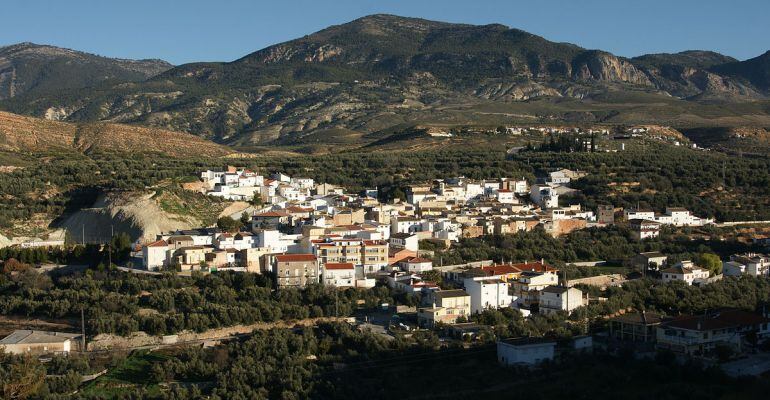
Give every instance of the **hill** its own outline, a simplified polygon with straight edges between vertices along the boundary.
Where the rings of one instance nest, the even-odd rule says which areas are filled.
[[[204,156],[213,157],[226,155],[232,152],[223,146],[209,142],[204,139],[188,134],[160,129],[101,122],[91,123],[69,123],[22,116],[10,113],[0,112],[0,150],[12,152],[35,153],[41,152],[76,151],[85,153],[96,152],[145,153],[158,153],[175,157]]]
[[[194,63],[175,67],[143,82],[123,83],[104,82],[95,87],[75,89],[44,96],[21,95],[0,103],[0,107],[14,112],[70,121],[112,121],[188,132],[223,143],[242,146],[265,145],[335,145],[343,132],[346,141],[352,143],[401,125],[538,123],[562,119],[613,124],[651,123],[685,127],[756,124],[769,125],[768,88],[762,74],[768,70],[763,62],[741,62],[717,53],[702,51],[650,55],[629,59],[567,43],[552,42],[530,33],[496,24],[482,26],[439,22],[388,15],[372,15],[266,48],[229,63]]]
[[[713,69],[717,72],[742,80],[762,90],[766,91],[770,90],[770,51],[759,56],[742,62],[737,61],[716,66]]]
[[[161,60],[133,60],[109,58],[58,47],[28,43],[21,43],[0,48],[0,100],[26,94],[39,96],[58,92],[62,90],[89,87],[104,82],[129,82],[142,81],[169,69],[173,65]]]

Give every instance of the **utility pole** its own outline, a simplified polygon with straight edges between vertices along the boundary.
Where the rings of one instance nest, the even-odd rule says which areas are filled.
[[[723,161],[722,172],[723,184],[726,188],[726,163],[727,162]]]
[[[570,312],[569,294],[569,290],[566,272],[566,268],[565,267],[564,276],[564,285],[566,289],[566,296],[567,306],[566,304],[567,311],[568,316]]]
[[[108,243],[108,261],[109,259],[108,269],[111,268],[112,264],[112,260],[111,256],[112,256],[111,252],[112,248],[111,249],[112,241],[112,240],[114,236],[114,228],[112,224],[111,226],[111,237],[109,242]]]
[[[85,330],[84,313],[84,309],[81,305],[81,341],[82,347],[81,352],[86,352],[86,339]]]
[[[84,247],[86,243],[85,241],[84,224],[81,225],[82,231],[82,243]]]

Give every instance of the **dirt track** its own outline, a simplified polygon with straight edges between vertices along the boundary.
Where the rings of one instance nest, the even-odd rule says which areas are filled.
[[[229,339],[250,333],[255,330],[266,330],[276,328],[290,328],[298,325],[305,326],[311,326],[321,322],[334,321],[344,321],[345,318],[327,317],[329,318],[311,318],[294,321],[280,321],[268,323],[259,323],[248,325],[237,325],[230,327],[209,330],[201,333],[186,331],[178,333],[175,342],[164,341],[162,336],[150,336],[143,332],[137,332],[128,337],[105,334],[98,335],[88,342],[88,351],[100,351],[112,349],[133,349],[147,347],[160,346],[165,344],[174,345],[195,343],[204,341]]]

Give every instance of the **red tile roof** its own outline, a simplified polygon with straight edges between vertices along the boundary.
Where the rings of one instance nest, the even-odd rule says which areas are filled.
[[[349,270],[354,269],[354,265],[351,263],[328,263],[323,267],[327,270]]]
[[[168,245],[165,240],[160,240],[156,241],[145,246],[148,247],[163,247],[168,246]]]
[[[254,215],[255,218],[262,217],[287,217],[290,215],[286,213],[279,211],[268,211],[270,212],[266,212]]]
[[[305,208],[297,206],[291,206],[286,208],[286,211],[294,213],[308,213],[313,211],[313,209],[311,208]]]
[[[312,254],[281,254],[275,256],[278,262],[292,262],[311,261],[316,261],[316,256]]]
[[[540,272],[557,271],[559,270],[546,264],[539,262],[531,262],[533,263],[528,263],[512,264],[511,266],[520,270],[523,271]]]
[[[523,271],[511,265],[494,265],[490,266],[483,266],[479,269],[488,275],[500,275],[513,274],[522,272]]]
[[[419,257],[415,257],[408,260],[406,261],[409,263],[432,263],[432,260],[431,260],[424,258]]]
[[[703,331],[728,328],[733,327],[748,327],[770,322],[770,319],[764,317],[756,314],[740,310],[725,310],[701,316],[680,316],[665,324],[670,327],[689,330]]]

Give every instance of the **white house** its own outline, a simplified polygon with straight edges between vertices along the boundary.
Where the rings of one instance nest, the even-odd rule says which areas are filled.
[[[537,184],[531,186],[530,191],[530,198],[533,202],[537,204],[542,208],[558,208],[558,198],[559,196],[552,186],[546,185]]]
[[[624,218],[629,221],[634,219],[643,220],[655,221],[655,212],[651,210],[644,209],[625,209],[624,212]]]
[[[526,180],[522,179],[523,180],[516,180],[509,184],[509,188],[516,194],[520,195],[524,195],[528,193],[529,191],[529,186]]]
[[[570,183],[571,177],[567,172],[568,171],[563,169],[549,173],[549,182],[556,184],[565,184]]]
[[[290,179],[291,184],[295,187],[299,188],[300,189],[305,189],[309,190],[314,188],[315,184],[313,178],[294,177]]]
[[[724,276],[740,276],[746,273],[746,265],[743,264],[736,261],[727,261],[723,263],[722,272]]]
[[[695,281],[709,279],[709,271],[695,265],[690,261],[682,261],[671,267],[661,271],[661,277],[663,282],[678,281],[682,281],[691,286]]]
[[[169,247],[165,240],[159,240],[157,241],[146,245],[142,248],[143,260],[145,269],[150,270],[157,270],[161,269],[166,265],[167,255]]]
[[[498,202],[505,204],[515,204],[517,201],[514,192],[510,190],[506,189],[499,189],[496,194],[496,195]]]
[[[406,272],[413,273],[420,273],[429,271],[433,269],[432,261],[428,259],[417,257],[412,257],[400,263],[402,270]]]
[[[391,230],[391,234],[402,233],[412,233],[421,230],[423,220],[418,218],[410,217],[392,217],[390,222]]]
[[[579,289],[573,288],[569,288],[562,286],[548,286],[540,292],[539,310],[541,314],[549,315],[563,310],[569,314],[575,309],[584,305],[583,294]]]
[[[497,341],[497,357],[500,364],[504,366],[525,365],[533,366],[541,363],[547,360],[553,360],[555,353],[556,342],[538,338],[519,338],[515,339],[508,339]]]
[[[67,354],[72,350],[79,350],[81,346],[78,344],[81,339],[81,334],[33,330],[17,330],[0,340],[0,351],[10,354]]]
[[[509,294],[509,284],[501,279],[488,279],[468,278],[464,280],[464,285],[466,292],[471,296],[471,313],[480,313],[487,309],[494,309],[510,307],[514,300],[513,296]]]
[[[323,265],[322,282],[324,285],[338,287],[355,287],[355,266],[351,263],[327,263]]]
[[[633,219],[629,221],[629,227],[631,231],[633,237],[637,240],[641,240],[658,237],[660,233],[660,223],[652,220],[640,219]]]
[[[419,251],[419,238],[417,235],[409,233],[395,233],[390,235],[389,242],[390,246],[394,248],[415,251]]]
[[[770,273],[770,257],[764,254],[752,253],[748,253],[744,254],[738,254],[730,256],[730,260],[741,264],[745,266],[744,272],[748,275],[753,276],[768,276]]]

